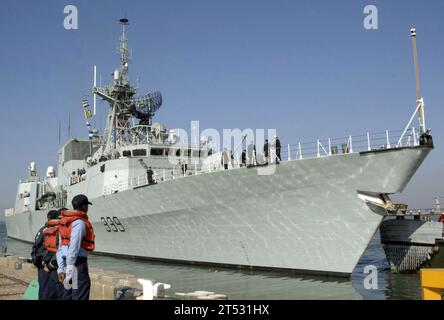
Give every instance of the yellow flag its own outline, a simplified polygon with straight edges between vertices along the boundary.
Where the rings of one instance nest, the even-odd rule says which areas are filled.
[[[92,118],[91,117],[91,110],[86,109],[84,110],[86,119]]]

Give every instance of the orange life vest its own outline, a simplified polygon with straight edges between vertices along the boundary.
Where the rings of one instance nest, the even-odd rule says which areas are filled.
[[[59,232],[61,239],[61,244],[69,246],[70,242],[72,226],[73,222],[80,219],[85,223],[86,227],[86,235],[82,238],[81,243],[81,247],[86,250],[90,252],[94,251],[95,245],[95,236],[93,228],[90,222],[86,213],[79,211],[62,211],[62,218],[60,221]]]
[[[57,251],[58,247],[58,235],[60,220],[55,219],[57,220],[51,220],[46,223],[46,227],[43,231],[44,237],[44,246],[47,251],[54,253]]]

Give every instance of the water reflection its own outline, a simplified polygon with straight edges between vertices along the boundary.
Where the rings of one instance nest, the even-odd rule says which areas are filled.
[[[138,277],[147,277],[172,284],[173,292],[187,292],[197,290],[204,290],[227,294],[230,299],[346,299],[361,299],[360,295],[354,290],[349,279],[339,278],[303,277],[269,271],[261,271],[239,270],[232,269],[171,264],[165,263],[126,260],[125,264],[119,259],[108,257],[96,257],[91,260],[91,265],[112,270],[126,272],[134,274]]]

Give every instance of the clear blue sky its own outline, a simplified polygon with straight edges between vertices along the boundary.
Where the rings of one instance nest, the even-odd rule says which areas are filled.
[[[417,26],[422,92],[426,102],[428,127],[432,128],[436,148],[417,173],[401,198],[413,207],[430,207],[436,194],[444,195],[443,151],[444,85],[444,1],[270,1],[229,0],[175,1],[3,1],[0,13],[1,116],[0,121],[1,151],[0,209],[13,206],[18,179],[26,176],[26,168],[30,161],[36,161],[41,174],[50,165],[57,165],[58,121],[63,123],[62,141],[66,139],[67,113],[71,112],[73,136],[87,136],[80,101],[91,93],[93,64],[97,64],[103,83],[109,82],[110,75],[119,60],[115,52],[120,30],[117,20],[126,14],[131,24],[127,35],[135,57],[129,71],[133,81],[138,75],[141,80],[141,91],[161,90],[165,103],[155,119],[170,127],[190,128],[190,120],[200,120],[201,128],[277,128],[283,143],[287,143],[391,129],[401,129],[409,119],[415,103],[415,87],[409,29],[413,25]],[[363,7],[368,4],[375,4],[379,11],[379,29],[370,31],[363,28]],[[79,30],[63,29],[63,7],[68,4],[75,4],[79,11]]]

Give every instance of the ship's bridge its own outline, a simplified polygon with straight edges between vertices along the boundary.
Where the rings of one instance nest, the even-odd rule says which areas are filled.
[[[71,139],[61,148],[61,161],[62,165],[67,163],[73,160],[84,160],[94,152],[93,147],[90,140]]]
[[[127,146],[119,148],[120,152],[119,152],[122,157],[149,157],[154,158],[167,157],[181,159],[194,159],[205,158],[209,155],[211,155],[211,149],[198,147],[192,147],[188,145],[164,144],[156,144],[152,145],[144,144],[139,145]]]

